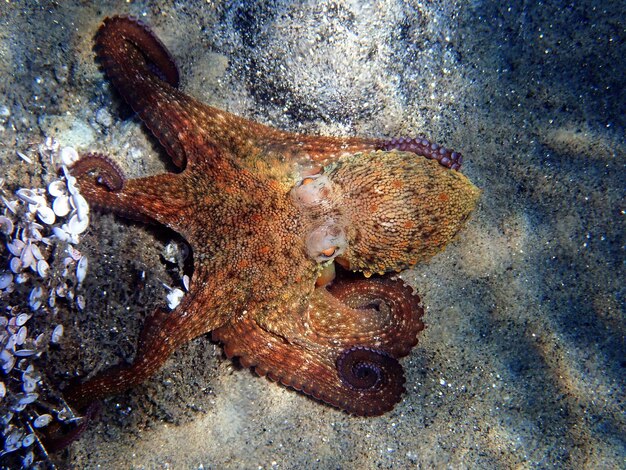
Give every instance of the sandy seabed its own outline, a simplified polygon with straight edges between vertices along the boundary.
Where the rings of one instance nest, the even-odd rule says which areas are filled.
[[[626,22],[623,2],[442,2],[387,1],[257,2],[79,2],[3,2],[0,7],[0,157],[7,189],[44,186],[50,177],[35,158],[31,165],[17,156],[50,136],[81,151],[100,150],[112,155],[130,177],[165,171],[166,156],[109,86],[93,60],[92,37],[105,15],[132,14],[149,23],[179,61],[183,90],[207,103],[288,131],[389,137],[422,135],[463,152],[465,173],[484,193],[468,226],[445,252],[401,276],[421,294],[427,313],[419,344],[404,361],[408,393],[392,412],[378,418],[355,418],[263,379],[225,359],[220,347],[204,336],[181,348],[150,382],[106,401],[101,418],[69,449],[50,458],[61,468],[576,468],[623,468],[626,464],[626,363],[624,291],[626,120]],[[162,282],[172,284],[180,273],[159,256],[173,234],[96,212],[80,248],[90,256],[90,272],[82,288],[87,307],[59,313],[66,332],[62,345],[39,360],[49,384],[130,358],[143,318],[166,298]],[[135,289],[140,273],[146,273],[142,289]],[[53,323],[44,316],[31,321]]]

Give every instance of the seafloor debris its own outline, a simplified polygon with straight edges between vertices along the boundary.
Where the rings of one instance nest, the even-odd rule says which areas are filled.
[[[62,343],[63,327],[56,319],[58,312],[57,302],[62,301],[81,309],[85,307],[85,298],[76,292],[87,275],[87,258],[76,248],[89,224],[89,207],[66,167],[78,157],[75,149],[68,147],[62,148],[50,137],[39,147],[39,157],[60,169],[61,176],[49,175],[54,179],[44,188],[19,188],[14,193],[5,188],[6,182],[0,178],[0,235],[7,249],[0,251],[0,367],[0,458],[10,456],[25,468],[38,467],[38,460],[46,459],[46,451],[37,437],[37,431],[56,420],[76,419],[52,387],[48,387],[37,369],[38,358],[45,353],[50,344],[57,345]],[[20,157],[26,162],[37,159]],[[46,317],[44,321],[30,321]]]

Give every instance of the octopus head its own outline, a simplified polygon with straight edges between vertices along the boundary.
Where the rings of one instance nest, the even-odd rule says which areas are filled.
[[[309,256],[319,262],[334,258],[345,267],[370,274],[402,269],[429,258],[443,249],[462,227],[476,205],[480,192],[462,173],[445,168],[437,162],[410,153],[393,151],[387,152],[378,151],[345,157],[323,169],[322,173],[304,178],[291,192],[297,206],[310,213],[312,222],[306,241]]]

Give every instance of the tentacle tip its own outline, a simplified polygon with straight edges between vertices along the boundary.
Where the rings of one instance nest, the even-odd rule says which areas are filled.
[[[97,173],[96,182],[105,187],[110,191],[116,192],[122,190],[126,180],[122,171],[119,166],[115,162],[105,155],[98,153],[88,153],[83,156],[71,166],[70,171],[73,176],[79,177],[92,172]]]

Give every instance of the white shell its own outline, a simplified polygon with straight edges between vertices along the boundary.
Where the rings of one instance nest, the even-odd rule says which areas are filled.
[[[14,257],[10,260],[10,268],[12,272],[17,274],[17,273],[21,272],[23,266],[21,261],[20,258]]]
[[[37,263],[37,273],[38,273],[40,277],[46,277],[49,271],[49,264],[44,260],[39,260]]]
[[[3,272],[0,276],[0,290],[6,289],[13,281],[13,276],[11,273],[7,272]]]
[[[6,395],[6,387],[4,383],[0,381],[0,399],[5,397]]]
[[[66,216],[70,211],[71,209],[69,196],[65,195],[62,195],[55,198],[52,205],[52,209],[57,216],[62,217]]]
[[[42,241],[43,239],[43,237],[39,229],[32,227],[32,224],[31,226],[31,235],[33,240],[38,241]]]
[[[11,405],[11,410],[18,413],[22,411],[26,408],[27,404],[17,404],[12,406]]]
[[[38,246],[33,244],[30,245],[30,246],[32,254],[33,254],[34,258],[38,260],[42,260],[43,258],[43,256]]]
[[[71,234],[74,235],[83,233],[87,228],[89,224],[89,218],[85,215],[84,219],[80,219],[76,213],[75,215],[71,217],[67,225],[69,230],[67,231]]]
[[[71,235],[63,228],[59,227],[53,227],[52,231],[53,231],[54,236],[56,236],[59,240],[67,242],[71,239]],[[65,223],[63,227],[65,227],[66,229],[67,225]]]
[[[41,428],[46,426],[52,422],[52,416],[49,414],[45,414],[38,416],[33,422],[33,426],[36,428]]]
[[[57,197],[68,194],[67,193],[66,183],[60,180],[55,180],[48,185],[48,191],[51,196],[56,197]]]
[[[29,296],[29,304],[30,308],[34,311],[38,310],[40,307],[42,302],[41,299],[43,295],[43,289],[40,287],[36,287],[31,290],[31,292]]]
[[[29,203],[28,205],[30,213],[31,212],[36,212],[39,207],[47,205],[47,201],[45,197],[41,195],[37,194],[33,197],[34,203]]]
[[[5,447],[8,446],[15,446],[19,441],[22,435],[22,431],[15,429],[6,437],[5,442]]]
[[[80,310],[84,310],[85,304],[85,299],[83,295],[78,295],[76,298],[76,304],[77,306]]]
[[[15,395],[20,396],[19,401],[20,404],[29,404],[35,402],[39,396],[39,394],[37,393],[27,393],[25,394],[17,394]]]
[[[63,336],[64,328],[62,324],[58,324],[54,329],[51,336],[51,342],[56,344],[57,342],[58,344],[62,337]]]
[[[25,245],[25,244],[22,240],[18,239],[14,239],[11,243],[7,243],[7,247],[10,252],[15,256],[20,256],[21,253]]]
[[[60,297],[64,297],[66,296],[68,291],[68,287],[66,283],[60,283],[56,288],[56,294]]]
[[[14,229],[14,225],[12,220],[9,218],[5,216],[0,216],[0,232],[4,233],[6,236],[11,235]]]
[[[27,375],[26,377],[23,377],[22,390],[27,393],[29,393],[34,392],[37,388],[37,381],[32,377]],[[33,355],[37,352],[33,351]],[[23,350],[21,351],[25,351],[27,350]]]
[[[55,213],[53,209],[47,206],[39,206],[37,209],[37,215],[40,220],[47,225],[51,225],[55,223],[56,217]]]
[[[66,250],[70,256],[72,258],[66,258],[66,260],[63,264],[68,264],[72,261],[70,260],[78,261],[82,258],[82,254],[79,250],[74,247],[70,246],[68,246]]]
[[[77,281],[80,285],[83,282],[86,276],[88,267],[88,258],[84,255],[78,262],[76,268],[76,275]]]
[[[30,189],[26,188],[22,188],[17,190],[15,194],[23,201],[30,204],[39,205],[40,199],[36,193],[36,192]]]
[[[0,361],[7,363],[13,356],[12,352],[10,350],[10,346],[12,345],[6,344],[5,343],[4,350],[3,348],[1,352],[0,350]]]
[[[33,316],[27,313],[20,313],[16,318],[16,323],[15,321],[16,326],[22,326]]]
[[[7,200],[4,196],[0,196],[0,198],[8,209],[14,214],[18,213],[17,212],[18,202],[17,200]]]
[[[34,342],[34,346],[39,349],[43,347],[44,343],[45,335],[42,333],[35,338]]]
[[[26,268],[30,267],[30,266],[35,264],[35,258],[32,250],[32,246],[29,242],[26,246],[22,251],[20,258],[23,267]]]
[[[67,184],[68,192],[69,192],[71,196],[78,193],[78,188],[76,185],[76,178],[72,176],[69,173],[66,175],[67,179]]]
[[[13,354],[17,357],[28,357],[37,354],[37,352],[36,350],[28,349],[23,349],[19,350],[16,350]]]
[[[15,356],[11,356],[7,361],[5,361],[2,367],[3,371],[7,374],[12,370],[15,364],[16,360]]]
[[[85,198],[79,193],[72,194],[71,202],[73,206],[76,210],[78,216],[80,220],[84,220],[87,216],[89,212],[89,206]]]
[[[184,275],[182,279],[183,285],[186,291],[189,291],[190,283],[190,279],[188,275]]]
[[[72,166],[79,158],[77,151],[72,147],[63,147],[60,152],[59,156],[62,164],[68,166]]]
[[[16,155],[26,162],[30,164],[34,163],[33,162],[33,160],[25,154],[23,152],[17,151],[16,150]]]
[[[23,345],[23,344],[26,339],[28,331],[26,326],[21,326],[17,333],[16,334],[16,344],[20,346]]]
[[[31,449],[24,457],[22,461],[22,464],[23,468],[31,468],[32,465],[34,461],[34,453]],[[32,445],[32,443],[28,445],[23,444],[26,442],[26,438],[22,441],[22,445],[25,447]],[[30,434],[28,437],[32,435],[34,439],[34,434]]]

